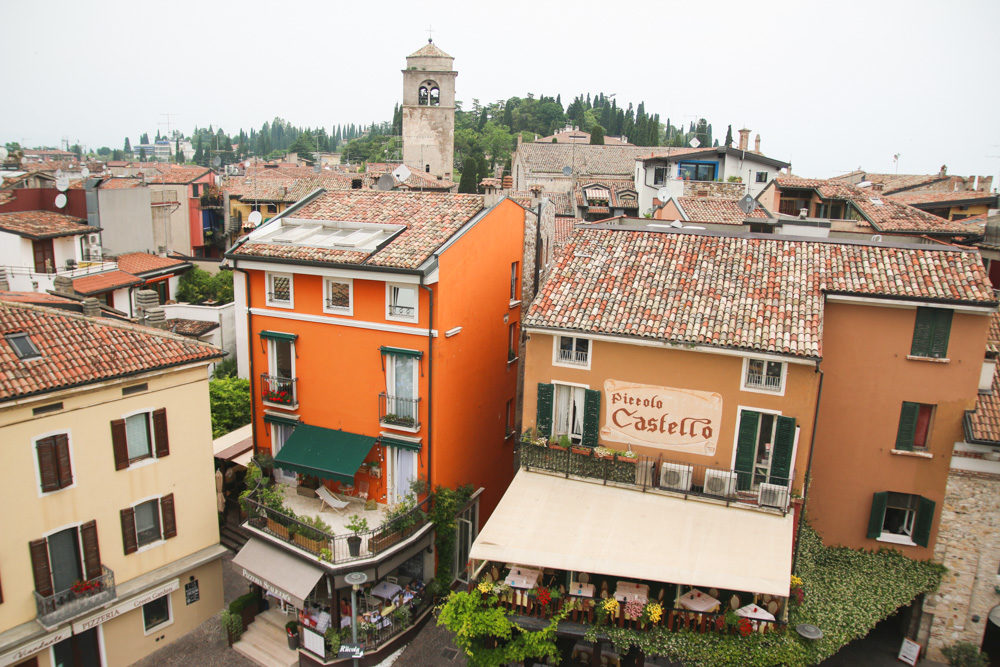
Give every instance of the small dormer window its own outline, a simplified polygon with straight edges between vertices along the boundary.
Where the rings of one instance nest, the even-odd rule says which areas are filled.
[[[14,350],[19,359],[24,360],[28,360],[40,357],[42,355],[26,333],[14,333],[12,334],[7,334],[5,338]]]

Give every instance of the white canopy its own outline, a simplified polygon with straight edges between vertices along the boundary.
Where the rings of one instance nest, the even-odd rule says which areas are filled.
[[[469,558],[696,586],[788,596],[792,556],[793,514],[781,515],[751,509],[603,485],[522,470],[517,475],[475,541]]]

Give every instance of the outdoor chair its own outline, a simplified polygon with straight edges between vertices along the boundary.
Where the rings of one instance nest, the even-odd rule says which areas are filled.
[[[343,512],[348,506],[348,502],[338,499],[324,486],[320,485],[316,490],[316,494],[320,501],[320,512],[322,512],[323,506],[324,504],[328,506],[335,512]]]

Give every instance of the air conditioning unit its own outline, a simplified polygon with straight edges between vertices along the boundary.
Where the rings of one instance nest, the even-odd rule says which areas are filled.
[[[692,474],[693,466],[665,462],[662,465],[660,473],[660,487],[663,488],[678,491],[689,491],[691,486]]]
[[[100,245],[100,234],[96,233],[92,233],[88,235],[88,242],[91,246]]]
[[[737,476],[735,472],[723,470],[709,469],[705,469],[704,490],[706,494],[718,496],[731,496],[735,494]]]
[[[72,270],[76,268],[77,264],[76,260],[73,258],[67,258],[65,264],[66,262],[66,268],[70,270]]]
[[[786,485],[762,483],[759,486],[758,503],[760,506],[773,507],[783,509],[787,509],[789,502],[789,490]]]

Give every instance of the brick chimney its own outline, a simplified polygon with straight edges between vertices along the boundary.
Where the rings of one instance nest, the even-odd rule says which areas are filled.
[[[5,272],[0,275],[0,291],[10,291],[10,287],[9,284],[8,279]]]
[[[73,287],[73,280],[67,276],[61,275],[57,275],[53,281],[53,291],[61,295],[75,295],[75,291]]]
[[[751,130],[747,128],[739,129],[740,140],[739,141],[739,150],[746,151],[749,147],[749,137]]]
[[[152,290],[139,290],[136,294],[135,300],[136,304],[136,308],[135,317],[139,323],[145,323],[149,315],[152,310],[159,307],[159,298],[157,293]]]
[[[760,145],[761,139],[759,133],[755,135],[755,142],[754,153],[760,154]]]
[[[95,297],[88,297],[83,299],[81,303],[83,315],[87,317],[99,317],[101,314],[101,308],[100,303]]]
[[[942,165],[939,172],[939,176],[943,177],[947,175],[947,167],[946,165]]]
[[[157,307],[146,310],[145,325],[161,329],[166,329],[166,322],[165,313],[162,307],[158,306]]]

